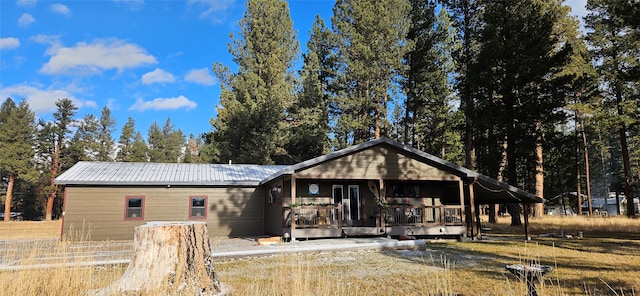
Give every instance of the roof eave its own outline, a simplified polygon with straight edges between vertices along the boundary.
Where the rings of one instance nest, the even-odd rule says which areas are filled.
[[[168,187],[173,186],[200,186],[204,187],[213,186],[226,186],[249,187],[257,187],[260,185],[260,181],[241,181],[207,182],[106,182],[84,181],[56,181],[55,184],[60,185],[72,185],[70,186],[79,185],[106,186],[164,186]]]

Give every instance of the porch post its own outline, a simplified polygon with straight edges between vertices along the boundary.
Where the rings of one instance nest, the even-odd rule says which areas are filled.
[[[475,179],[471,179],[469,183],[468,181],[469,202],[470,213],[470,217],[469,221],[471,222],[471,236],[474,237],[479,237],[479,233],[477,227],[476,220],[475,222],[476,216],[476,209],[474,191],[473,186],[475,182]]]
[[[528,227],[529,225],[529,221],[528,214],[529,216],[528,204],[524,203],[523,204],[524,217],[525,227],[525,240],[528,241],[530,240],[529,235]]]
[[[461,179],[460,181],[459,179],[459,188],[460,204],[462,208],[462,222],[463,220],[466,225],[467,218],[469,213],[467,213],[465,202],[465,191],[464,184],[465,180]],[[465,234],[465,238],[467,234],[467,232],[466,231]],[[468,232],[468,228],[467,226],[467,230]]]
[[[296,223],[295,219],[296,219],[295,207],[291,207],[291,241],[295,241],[296,240],[295,233]],[[291,178],[291,200],[292,205],[296,205],[296,180],[294,175],[292,173]]]
[[[380,178],[379,181],[379,196],[380,202],[386,202],[386,190],[384,182],[384,179]],[[386,234],[386,227],[385,222],[386,210],[383,206],[383,208],[381,208],[379,212],[378,223],[380,228],[384,229],[384,230]],[[377,204],[378,200],[376,203],[376,207],[378,205]]]

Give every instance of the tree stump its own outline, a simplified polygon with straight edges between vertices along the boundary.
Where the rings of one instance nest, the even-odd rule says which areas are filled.
[[[214,295],[222,293],[222,288],[215,273],[206,223],[202,222],[151,222],[135,228],[134,245],[134,251],[131,262],[123,276],[117,281],[106,288],[90,291],[90,295],[120,295],[137,294],[188,295]]]

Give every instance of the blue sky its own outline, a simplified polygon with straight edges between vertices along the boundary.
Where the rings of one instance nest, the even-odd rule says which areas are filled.
[[[244,2],[231,0],[193,1],[30,1],[26,0],[12,1],[0,0],[0,93],[2,102],[9,96],[16,101],[26,98],[38,118],[50,119],[58,98],[70,98],[79,107],[77,119],[89,113],[99,117],[102,107],[108,106],[117,122],[115,140],[128,116],[135,118],[136,128],[146,137],[149,126],[156,120],[161,126],[169,116],[173,124],[187,135],[211,131],[210,119],[216,116],[215,106],[219,101],[220,87],[211,70],[211,64],[218,61],[235,69],[228,51],[229,33],[238,31],[237,24],[244,14]],[[317,13],[330,18],[333,1],[292,1],[290,8],[301,44],[307,41],[309,29]]]
[[[211,131],[210,119],[216,116],[215,106],[219,103],[220,86],[211,71],[212,62],[220,62],[234,69],[231,56],[228,52],[229,34],[238,32],[237,24],[244,14],[244,1],[228,0],[148,1],[139,0],[55,1],[20,0],[14,1],[0,0],[0,101],[10,97],[16,101],[26,99],[38,118],[49,120],[59,98],[70,98],[79,108],[77,118],[82,118],[86,114],[93,114],[98,117],[103,106],[109,107],[117,123],[114,139],[118,139],[121,129],[129,116],[134,118],[137,130],[146,137],[149,126],[156,120],[162,126],[169,116],[173,124],[187,135]],[[291,16],[298,34],[302,52],[315,17],[318,13],[329,23],[334,0],[294,0],[289,2]],[[571,0],[566,3],[572,5],[575,14],[584,15],[584,0]]]

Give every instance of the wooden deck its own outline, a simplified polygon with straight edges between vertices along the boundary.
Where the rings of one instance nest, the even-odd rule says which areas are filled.
[[[287,238],[295,239],[314,238],[349,237],[372,236],[398,236],[402,235],[442,237],[447,236],[462,236],[466,234],[466,227],[464,223],[462,206],[432,206],[392,205],[384,206],[374,218],[373,223],[361,223],[363,226],[348,226],[343,224],[341,205],[305,205],[285,209],[285,225],[283,225],[283,235]]]

